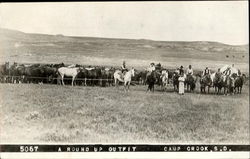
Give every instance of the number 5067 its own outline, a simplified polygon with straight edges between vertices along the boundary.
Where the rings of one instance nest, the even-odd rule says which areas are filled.
[[[20,146],[20,152],[37,152],[38,150],[38,146]]]

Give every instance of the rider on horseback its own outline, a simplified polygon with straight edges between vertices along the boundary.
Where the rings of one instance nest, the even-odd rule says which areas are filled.
[[[179,75],[183,74],[184,76],[184,73],[183,66],[180,66],[179,73]]]
[[[193,75],[193,70],[191,65],[190,64],[186,72],[187,75]]]
[[[210,74],[211,74],[209,69],[208,68],[207,66],[206,68],[203,72],[203,76],[210,76]]]
[[[230,75],[231,73],[231,69],[229,65],[225,71],[223,71],[224,76],[225,75]]]
[[[153,61],[147,69],[148,73],[147,71],[146,78],[146,82],[148,78],[152,73],[153,72],[155,71],[155,63],[154,65]]]
[[[148,70],[150,73],[154,71],[155,71],[155,64],[153,63],[151,63],[148,69]]]
[[[126,64],[124,60],[123,63],[121,67],[122,74],[123,78],[125,74],[128,70],[126,67]]]

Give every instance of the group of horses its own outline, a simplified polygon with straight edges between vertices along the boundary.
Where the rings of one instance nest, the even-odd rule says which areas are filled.
[[[161,67],[152,72],[149,72],[145,70],[140,71],[133,68],[124,73],[118,68],[113,67],[95,66],[85,66],[76,64],[74,65],[65,65],[64,63],[54,64],[23,64],[15,63],[11,66],[9,62],[5,62],[7,63],[0,65],[0,82],[5,83],[42,83],[59,84],[66,85],[64,84],[91,86],[110,86],[114,85],[117,86],[121,83],[123,83],[125,91],[128,91],[131,84],[137,84],[148,85],[147,91],[154,91],[154,86],[159,85],[164,92],[172,85],[174,89],[174,91],[178,91],[179,82],[178,79],[181,76],[173,70],[165,69]],[[244,83],[246,76],[244,75],[235,75],[237,74],[228,75],[222,74],[224,73],[215,72],[210,75],[202,75],[201,70],[193,75],[185,75],[185,84],[187,92],[194,92],[195,88],[199,85],[201,94],[202,93],[210,92],[210,88],[214,88],[216,94],[220,94],[224,88],[223,94],[228,94],[241,93],[242,87]]]
[[[55,64],[23,64],[15,63],[11,66],[8,61],[6,63],[0,66],[0,83],[37,83],[42,84],[46,83],[53,84],[60,84],[64,85],[69,83],[73,86],[74,85],[96,86],[101,84],[103,86],[112,85],[114,68],[107,69],[104,67],[99,66],[91,67],[92,66],[72,65],[68,66],[63,63]]]
[[[187,92],[194,92],[195,89],[198,85],[200,88],[200,92],[203,93],[210,93],[210,89],[214,87],[214,92],[215,94],[219,94],[223,93],[224,95],[240,93],[241,94],[242,89],[243,85],[246,80],[246,76],[245,74],[239,75],[235,73],[228,75],[224,74],[220,72],[215,72],[211,74],[209,74],[203,75],[202,71],[198,71],[193,75],[188,74],[184,74],[185,82],[184,82],[186,89]],[[163,70],[167,72],[165,73],[161,73],[164,71],[157,71],[157,70],[147,75],[148,90],[154,91],[154,84],[158,81],[160,81],[160,84],[164,91],[165,90],[167,89],[168,84],[172,83],[173,86],[175,91],[178,91],[179,85],[179,80],[178,80],[180,76],[178,72],[170,72],[166,70]]]

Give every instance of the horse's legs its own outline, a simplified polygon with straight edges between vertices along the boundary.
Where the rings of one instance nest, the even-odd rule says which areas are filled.
[[[127,90],[127,82],[124,81],[124,89],[126,93]]]
[[[72,76],[72,86],[74,86],[74,81],[76,76]]]
[[[62,84],[65,85],[64,82],[64,75],[61,75]]]
[[[129,91],[130,84],[130,80],[127,85],[128,91]]]
[[[117,79],[115,79],[115,85],[117,89],[119,86],[119,80]]]

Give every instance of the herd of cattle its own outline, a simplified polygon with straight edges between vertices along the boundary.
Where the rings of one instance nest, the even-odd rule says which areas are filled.
[[[93,66],[73,65],[67,66],[63,63],[55,64],[20,64],[15,62],[11,65],[7,62],[0,66],[0,83],[37,83],[41,84],[45,83],[54,84],[61,84],[62,78],[58,72],[59,69],[63,67],[70,67],[81,68],[77,73],[74,84],[78,85],[91,86],[110,86],[114,85],[114,72],[120,68],[116,67]],[[187,91],[194,91],[195,87],[200,86],[200,92],[206,93],[206,87],[208,91],[208,94],[211,87],[215,88],[215,93],[219,94],[224,87],[224,94],[229,94],[240,93],[245,80],[246,76],[243,74],[239,76],[228,76],[220,74],[215,72],[213,78],[206,76],[202,76],[202,72],[198,70],[193,76],[187,74],[185,84],[187,87]],[[162,70],[167,70],[161,67],[152,73],[153,76],[148,76],[148,72],[145,70],[135,70],[135,74],[132,78],[132,84],[139,84],[144,85],[149,84],[152,88],[152,84],[156,84],[160,85],[164,90],[166,86],[173,85],[174,90],[178,90],[178,81],[179,75],[174,71],[176,70],[167,69],[168,74],[167,81],[167,85],[164,85],[162,78]],[[68,84],[72,82],[72,77],[65,77],[65,83]]]

